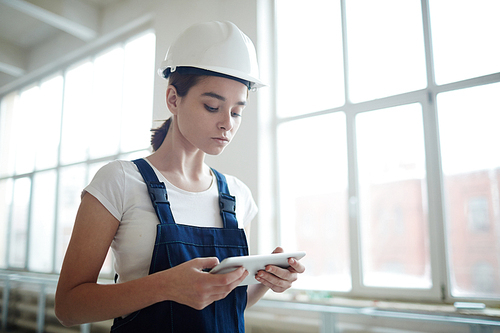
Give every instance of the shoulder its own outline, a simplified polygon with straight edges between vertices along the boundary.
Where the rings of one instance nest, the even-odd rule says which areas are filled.
[[[133,162],[131,161],[119,160],[115,160],[108,163],[101,167],[98,171],[98,173],[110,175],[110,174],[121,173],[125,172],[131,169],[133,170],[135,166]]]
[[[130,161],[120,160],[115,160],[106,164],[99,169],[95,175],[93,181],[97,181],[112,182],[121,179],[126,176],[135,175],[137,172],[137,168],[134,163]]]
[[[242,181],[236,177],[231,175],[224,174],[224,177],[225,175],[229,190],[233,196],[237,196],[237,194],[251,195],[251,191],[249,187]]]
[[[236,177],[229,175],[225,175],[230,194],[236,198],[236,215],[241,227],[247,226],[252,220],[258,212],[258,208],[253,198],[250,188],[246,184]]]
[[[143,193],[139,191],[146,186],[141,182],[142,178],[134,163],[130,161],[116,160],[106,164],[99,169],[88,186],[82,191],[82,197],[87,192],[91,194],[101,202],[115,218],[121,221],[123,215],[131,204],[131,202],[139,197],[138,195],[132,195],[129,193]]]
[[[91,188],[92,189],[102,192],[111,192],[116,193],[116,192],[124,189],[125,185],[130,178],[136,178],[139,173],[132,161],[115,160],[106,164],[99,169],[86,189],[89,193]]]

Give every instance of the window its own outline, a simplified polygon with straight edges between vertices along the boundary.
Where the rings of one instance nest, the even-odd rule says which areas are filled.
[[[356,117],[356,133],[359,188],[359,215],[363,278],[364,285],[386,287],[394,286],[410,288],[427,288],[431,286],[428,228],[425,159],[422,119],[422,110],[420,104],[409,104],[395,107],[360,113]]]
[[[500,107],[500,82],[440,93],[437,102],[441,148],[445,203],[445,220],[447,228],[448,246],[448,253],[452,278],[452,291],[455,295],[466,296],[481,294],[485,297],[500,296],[500,269],[499,265],[500,253],[498,239],[500,232],[498,223],[490,224],[490,221],[499,221],[500,203],[500,158],[497,153],[500,136],[496,124],[500,123],[499,111]],[[481,267],[489,265],[490,269],[480,269],[485,275],[482,280],[489,281],[488,293],[477,283],[471,283],[468,277],[480,262],[484,263]]]
[[[55,273],[59,272],[71,233],[82,190],[101,166],[110,161],[119,158],[130,158],[135,154],[143,154],[149,147],[149,132],[152,122],[152,100],[155,46],[155,34],[146,32],[63,69],[31,85],[2,97],[0,116],[0,226],[0,268],[27,270],[36,272]],[[108,257],[101,273],[111,274],[111,261]]]
[[[327,291],[340,295],[418,300],[450,301],[467,298],[498,304],[500,297],[500,225],[500,160],[498,155],[500,94],[500,44],[493,42],[500,38],[500,21],[494,16],[500,9],[498,1],[482,0],[470,4],[451,0],[379,0],[312,0],[304,8],[298,0],[276,0],[276,114],[274,122],[276,131],[278,210],[281,244],[291,250],[305,250],[309,254],[303,259],[308,268],[296,287],[301,289]]]
[[[322,1],[306,6],[300,1],[278,1],[277,30],[278,37],[277,42],[278,50],[286,50],[288,61],[277,61],[277,69],[280,74],[277,78],[276,92],[281,96],[277,102],[279,106],[277,111],[281,117],[292,116],[336,107],[344,104],[343,61],[342,48],[341,18],[336,9],[334,1]],[[295,98],[291,92],[296,86],[300,86],[300,98]],[[297,24],[297,16],[302,19],[309,18],[306,30],[304,24]],[[286,11],[286,15],[279,14]],[[315,84],[320,81],[323,84]]]
[[[305,248],[308,253],[308,271],[312,274],[297,281],[300,285],[321,285],[323,289],[331,289],[332,283],[341,290],[349,290],[351,286],[348,236],[347,185],[347,162],[345,117],[343,113],[332,113],[302,120],[283,123],[278,129],[279,174],[280,202],[281,236],[284,248]],[[310,148],[317,145],[316,149]]]
[[[354,102],[360,102],[393,95],[424,88],[426,84],[425,57],[420,1],[382,1],[348,0],[345,4],[347,45],[348,60],[347,58],[349,99]],[[340,10],[339,3],[336,10]]]
[[[487,198],[483,197],[475,197],[469,199],[468,204],[468,230],[473,231],[484,232],[489,230],[489,215],[488,202]]]
[[[493,0],[485,0],[475,1],[473,6],[469,6],[466,2],[461,2],[432,0],[429,4],[432,33],[434,68],[436,83],[443,84],[500,72],[500,46],[493,41],[497,40],[500,29],[500,23],[496,16],[500,10],[500,2]]]

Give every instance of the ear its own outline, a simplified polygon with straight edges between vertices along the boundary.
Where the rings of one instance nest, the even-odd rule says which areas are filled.
[[[171,113],[176,115],[177,114],[177,110],[179,106],[181,98],[177,93],[176,89],[173,85],[169,85],[166,92],[166,103],[168,108]]]

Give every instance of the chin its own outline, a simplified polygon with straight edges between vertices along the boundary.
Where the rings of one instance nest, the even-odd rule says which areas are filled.
[[[225,149],[225,147],[222,148],[214,149],[213,149],[205,151],[206,154],[209,155],[216,156],[221,154]]]

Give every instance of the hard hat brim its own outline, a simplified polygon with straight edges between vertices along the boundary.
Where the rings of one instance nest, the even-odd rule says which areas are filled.
[[[235,73],[229,73],[228,69],[219,68],[215,68],[208,69],[190,66],[178,66],[174,68],[170,66],[165,66],[158,69],[158,74],[163,78],[167,80],[171,73],[178,71],[177,72],[182,75],[200,75],[215,76],[222,77],[230,79],[235,80],[244,84],[250,90],[259,88],[267,86],[263,82],[257,79],[244,74],[233,71]]]

